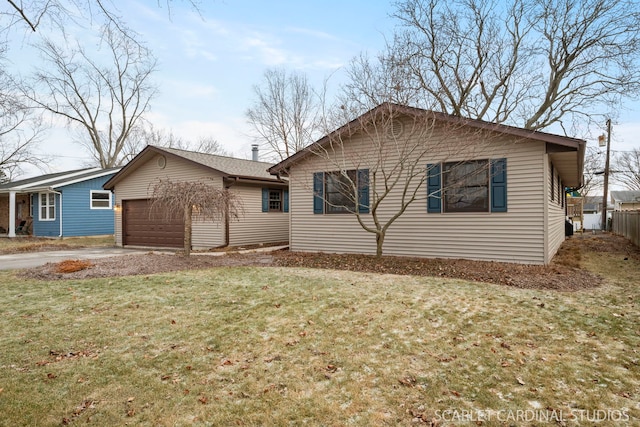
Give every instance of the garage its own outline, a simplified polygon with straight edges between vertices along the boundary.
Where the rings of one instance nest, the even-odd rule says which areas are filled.
[[[184,245],[184,223],[183,218],[167,220],[164,215],[160,212],[150,215],[150,206],[148,198],[138,200],[123,200],[122,210],[123,228],[123,244],[133,246],[161,247],[182,248]]]

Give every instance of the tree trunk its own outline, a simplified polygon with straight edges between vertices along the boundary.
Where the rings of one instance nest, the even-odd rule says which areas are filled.
[[[376,234],[376,256],[377,258],[381,258],[383,253],[383,245],[385,236],[384,232],[379,230]]]
[[[190,255],[192,243],[192,214],[193,208],[190,204],[189,206],[185,206],[184,215],[184,255],[188,257]]]

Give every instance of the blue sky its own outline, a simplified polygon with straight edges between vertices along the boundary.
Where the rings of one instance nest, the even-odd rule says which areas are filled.
[[[198,15],[186,2],[172,2],[170,12],[155,0],[114,1],[129,26],[140,34],[159,60],[159,66],[155,78],[160,90],[147,117],[157,128],[170,130],[185,140],[195,140],[199,137],[211,136],[236,157],[251,158],[251,140],[244,113],[251,104],[253,85],[259,84],[265,69],[276,66],[305,72],[312,84],[320,86],[327,76],[333,75],[331,81],[337,85],[341,68],[354,56],[363,50],[376,51],[384,45],[384,33],[389,33],[392,23],[388,15],[392,7],[385,2],[347,1],[276,1],[272,2],[239,0],[204,2]],[[49,167],[54,171],[81,167],[92,160],[78,145],[71,142],[72,134],[63,128],[52,130],[39,146],[41,152],[54,158]],[[12,53],[14,62],[22,63],[22,71],[27,73],[29,63],[39,59],[24,44]],[[36,170],[27,170],[27,176],[40,172]]]
[[[266,68],[277,66],[305,72],[313,85],[320,86],[327,76],[332,75],[330,84],[335,87],[341,79],[341,69],[354,56],[363,51],[375,52],[384,46],[384,37],[391,34],[395,22],[388,16],[393,10],[392,2],[355,0],[342,1],[328,0],[290,1],[225,0],[203,1],[200,17],[186,2],[173,1],[170,12],[155,0],[114,1],[130,27],[140,33],[159,60],[159,70],[155,77],[161,93],[154,99],[148,119],[158,128],[167,129],[186,140],[194,140],[200,137],[211,136],[236,157],[249,158],[251,141],[244,113],[252,101],[252,85],[259,83]],[[91,160],[71,139],[71,134],[61,128],[51,132],[39,146],[44,154],[54,156],[50,166],[53,171],[82,167]],[[636,110],[622,112],[618,125],[614,125],[613,149],[627,149],[639,145],[637,137],[640,133],[640,117],[636,117]],[[21,54],[23,61],[38,61],[23,45]],[[589,146],[597,146],[596,141],[589,141]]]

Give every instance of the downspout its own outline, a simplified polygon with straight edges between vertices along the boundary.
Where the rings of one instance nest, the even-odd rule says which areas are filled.
[[[59,214],[60,232],[58,238],[62,239],[63,235],[63,198],[62,193],[51,189],[50,192],[57,194],[60,196],[60,216]]]

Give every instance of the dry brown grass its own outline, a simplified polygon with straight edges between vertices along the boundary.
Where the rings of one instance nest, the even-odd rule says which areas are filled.
[[[60,239],[48,238],[27,237],[11,238],[0,238],[0,254],[7,254],[27,252],[35,252],[74,249],[86,247],[114,246],[114,236],[101,236],[99,237],[76,237]]]

